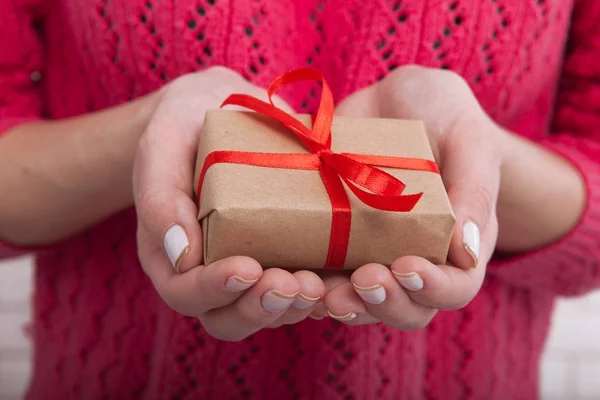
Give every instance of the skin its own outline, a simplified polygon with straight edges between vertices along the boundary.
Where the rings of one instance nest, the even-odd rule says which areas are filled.
[[[437,266],[417,257],[398,258],[390,268],[372,263],[348,274],[302,271],[293,274],[277,268],[264,271],[256,261],[241,256],[201,266],[202,236],[192,195],[193,170],[204,110],[218,107],[226,96],[237,91],[264,98],[264,92],[226,68],[214,68],[183,76],[157,92],[127,105],[67,120],[23,124],[0,138],[0,192],[12,194],[0,196],[0,237],[18,245],[47,244],[75,234],[133,203],[138,213],[138,248],[140,263],[163,299],[176,311],[199,318],[210,335],[223,340],[240,340],[263,328],[296,323],[310,316],[317,319],[330,315],[351,324],[385,323],[402,331],[425,327],[439,309],[452,310],[466,306],[481,288],[487,264],[495,248],[510,252],[524,252],[551,243],[568,233],[578,222],[585,204],[585,186],[579,173],[565,160],[500,128],[483,112],[466,83],[454,73],[418,67],[401,67],[377,84],[350,95],[337,108],[337,115],[421,119],[427,122],[427,131],[457,218],[447,266]],[[175,224],[181,225],[191,243],[174,268],[166,255],[163,243],[165,232]],[[302,296],[315,300],[302,310],[291,306],[277,312],[266,312],[262,300],[273,290],[292,298]],[[476,223],[481,233],[481,251],[476,260],[464,247],[462,225],[468,220]],[[373,305],[360,298],[360,288],[385,288],[385,301]],[[421,290],[407,290],[396,278],[397,274],[418,274],[424,283]],[[233,276],[250,282],[248,289],[238,292],[227,291],[224,283]],[[289,112],[289,107],[279,99],[275,103]],[[568,191],[570,196],[557,196]]]
[[[115,213],[131,205],[133,198],[131,174],[139,140],[162,94],[157,92],[130,103],[103,111],[74,118],[54,121],[27,123],[10,130],[0,137],[0,223],[0,237],[10,242],[26,245],[42,245],[62,240],[87,228]]]

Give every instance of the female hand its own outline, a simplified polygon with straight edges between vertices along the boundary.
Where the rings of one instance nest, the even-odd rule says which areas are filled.
[[[325,316],[327,312],[333,317],[353,325],[381,322],[402,330],[411,330],[426,326],[438,310],[453,310],[463,307],[471,301],[480,289],[486,272],[486,265],[494,251],[498,228],[495,209],[499,190],[502,158],[500,148],[500,130],[483,111],[465,81],[453,72],[411,66],[397,69],[379,83],[356,93],[340,104],[337,110],[339,115],[423,120],[457,220],[451,241],[448,265],[435,265],[420,257],[403,257],[395,261],[390,268],[377,264],[368,264],[356,270],[349,278],[339,275],[323,276],[328,291],[323,303],[311,315],[317,319]]]
[[[324,294],[324,284],[317,275],[309,271],[300,271],[293,274],[280,269],[263,270],[256,261],[243,257],[234,257],[218,261],[210,265],[202,265],[202,233],[197,218],[198,211],[193,199],[192,183],[199,138],[204,115],[208,109],[217,109],[225,98],[232,93],[242,93],[265,98],[265,90],[250,84],[235,72],[224,68],[212,68],[204,71],[183,76],[167,86],[145,133],[140,141],[133,173],[134,195],[138,218],[137,242],[140,261],[161,297],[175,310],[185,315],[198,317],[208,333],[221,340],[240,340],[265,327],[298,322],[308,316]],[[290,108],[279,99],[275,99],[275,104],[286,111]]]

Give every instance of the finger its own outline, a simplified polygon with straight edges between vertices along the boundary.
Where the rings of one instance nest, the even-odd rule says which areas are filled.
[[[448,135],[446,142],[442,147],[442,174],[456,218],[456,224],[451,241],[449,253],[449,259],[458,267],[467,269],[476,267],[480,263],[487,263],[488,259],[481,259],[482,249],[485,248],[487,254],[495,245],[495,235],[490,236],[492,240],[486,241],[481,241],[481,235],[487,228],[487,223],[495,213],[496,201],[498,195],[500,180],[500,157],[497,149],[492,146],[493,140],[481,140],[481,135],[490,134],[491,125],[486,118],[483,122],[469,121],[468,126],[453,126],[453,131],[462,130],[460,135]]]
[[[300,292],[289,309],[269,327],[273,328],[283,325],[298,323],[306,318],[315,308],[321,301],[325,293],[325,285],[319,276],[313,272],[304,270],[298,271],[293,274],[300,285]]]
[[[463,270],[455,267],[443,265],[435,265],[422,258],[407,255],[393,262],[391,268],[394,277],[414,302],[430,307],[445,310],[455,310],[464,307],[476,296],[480,289],[485,275],[485,268]]]
[[[291,306],[301,289],[300,284],[292,274],[284,270],[272,268],[264,271],[263,275],[253,287],[248,290],[234,303],[221,308],[212,310],[199,317],[207,332],[216,338],[223,340],[234,341],[241,340],[263,328],[270,326]]]
[[[318,274],[321,278],[325,286],[325,293],[329,293],[332,289],[339,285],[351,282],[350,281],[350,271],[329,271],[325,270],[323,271],[319,271]],[[319,320],[328,317],[327,309],[322,300],[317,305],[314,310],[310,315],[310,318]]]
[[[261,266],[255,260],[245,257],[230,257],[205,266],[194,267],[189,272],[173,275],[170,280],[174,283],[164,292],[164,298],[169,297],[181,301],[183,306],[190,310],[186,315],[197,316],[210,310],[216,309],[231,304],[258,281],[263,273]],[[194,291],[188,296],[181,292],[187,285]]]
[[[378,320],[368,313],[364,303],[355,291],[351,282],[347,282],[336,286],[325,295],[324,304],[327,310],[327,315],[332,318],[350,325],[356,325],[373,324],[379,322]]]
[[[140,245],[144,251],[140,251],[140,261],[146,265],[146,271],[158,293],[169,306],[179,313],[189,316],[198,316],[212,309],[221,307],[231,304],[258,281],[263,272],[261,266],[254,260],[244,257],[232,257],[218,261],[208,266],[196,266],[184,273],[178,274],[168,265],[168,261],[162,250],[150,240],[141,240]]]
[[[367,312],[377,319],[389,326],[405,331],[423,328],[429,323],[436,313],[436,309],[414,302],[393,276],[390,269],[380,264],[368,264],[357,269],[352,276],[351,280],[355,291],[364,302]]]

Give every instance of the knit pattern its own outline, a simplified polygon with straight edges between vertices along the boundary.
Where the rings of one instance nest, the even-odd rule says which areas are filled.
[[[0,0],[0,133],[26,121],[41,118],[64,118],[124,103],[156,89],[180,75],[215,65],[225,65],[262,86],[281,72],[304,65],[317,66],[324,74],[338,100],[380,79],[399,66],[411,63],[453,70],[465,77],[484,108],[497,122],[564,155],[579,167],[588,185],[588,206],[578,226],[562,241],[530,254],[493,262],[481,292],[471,304],[458,312],[441,312],[426,329],[405,334],[381,325],[350,327],[329,319],[264,330],[239,343],[222,343],[207,335],[198,321],[172,312],[158,297],[138,264],[135,245],[135,216],[133,210],[123,212],[72,239],[37,252],[34,304],[35,364],[28,399],[345,399],[472,400],[534,399],[538,397],[538,367],[556,295],[576,295],[600,287],[600,67],[596,60],[600,50],[600,3],[592,0],[407,0]],[[318,85],[308,84],[287,88],[282,95],[298,112],[314,112],[318,102]]]

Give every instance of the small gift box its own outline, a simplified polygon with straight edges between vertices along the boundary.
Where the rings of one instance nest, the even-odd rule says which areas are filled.
[[[206,113],[200,140],[195,178],[200,221],[203,229],[205,263],[210,263],[229,256],[242,255],[254,258],[265,268],[276,267],[291,269],[354,269],[371,262],[387,265],[400,256],[411,255],[423,257],[437,264],[445,263],[455,219],[423,125],[420,121],[333,117],[333,97],[321,74],[311,67],[292,71],[274,80],[268,90],[269,96],[285,85],[302,80],[320,80],[323,88],[320,107],[314,118],[305,115],[291,116],[273,105],[245,95],[233,94],[223,103],[245,107],[255,112],[217,110]]]

